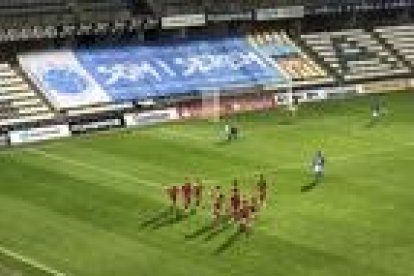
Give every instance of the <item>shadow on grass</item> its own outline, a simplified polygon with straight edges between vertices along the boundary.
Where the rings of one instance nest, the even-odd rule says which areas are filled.
[[[152,225],[155,224],[159,223],[160,220],[164,220],[168,215],[173,216],[174,214],[174,210],[170,207],[155,213],[153,216],[141,223],[140,228],[144,228]]]
[[[173,216],[172,216],[169,218],[165,218],[152,225],[151,229],[154,230],[156,230],[160,228],[173,225],[181,222],[193,215],[195,214],[193,213],[185,214],[181,213],[177,213],[177,215]]]
[[[220,140],[215,142],[214,144],[218,146],[226,146],[231,145],[233,141],[229,141],[228,139],[224,138]]]
[[[278,121],[277,124],[280,125],[285,126],[294,125],[294,121],[291,119],[285,119]]]
[[[216,229],[213,230],[215,231],[211,231],[204,239],[205,242],[209,241],[215,237],[216,236],[228,229],[228,228],[233,225],[229,223],[225,223],[224,225],[221,225],[221,227]]]
[[[318,182],[317,181],[313,181],[312,183],[305,185],[301,187],[301,192],[303,193],[312,191],[314,189],[318,186]]]
[[[236,243],[238,242],[244,233],[241,231],[237,231],[231,235],[226,241],[217,248],[214,252],[215,255],[219,255],[223,253],[232,247]]]
[[[194,239],[204,234],[213,230],[214,229],[214,225],[211,223],[209,223],[190,234],[188,234],[184,237],[187,239]]]
[[[379,124],[379,120],[372,120],[367,123],[365,125],[366,128],[371,129],[375,127]]]

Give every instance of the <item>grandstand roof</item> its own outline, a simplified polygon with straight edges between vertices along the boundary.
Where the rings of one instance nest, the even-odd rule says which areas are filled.
[[[72,22],[82,17],[91,18],[90,13],[94,12],[100,15],[99,19],[107,16],[112,19],[119,15],[125,16],[129,11],[129,0],[71,0],[73,1],[64,0],[0,0],[0,26],[4,27],[24,25],[39,25],[63,23]],[[87,12],[88,16],[82,16]]]
[[[301,0],[263,0],[259,1],[255,0],[146,0],[148,4],[156,14],[162,15],[169,14],[203,13],[206,11],[225,13],[232,13],[261,8],[271,8],[289,3],[291,5],[303,1]]]
[[[235,13],[248,10],[261,9],[267,9],[288,6],[324,6],[357,5],[378,4],[378,0],[297,0],[135,0],[136,3],[144,1],[157,16],[184,14],[198,14],[206,12],[219,13]],[[397,0],[382,0],[381,3],[395,3]]]

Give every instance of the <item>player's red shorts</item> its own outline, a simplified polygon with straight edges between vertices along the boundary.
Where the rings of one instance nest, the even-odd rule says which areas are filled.
[[[213,209],[213,218],[217,219],[220,215],[220,210],[215,209],[214,211]]]
[[[232,206],[231,214],[234,220],[239,220],[240,218],[240,209],[239,205],[236,205]]]
[[[188,209],[191,203],[191,195],[187,194],[185,194],[184,197],[184,205],[185,209]]]
[[[221,205],[216,203],[213,207],[213,211],[212,216],[213,214],[213,218],[217,224],[221,214]]]
[[[249,210],[245,207],[241,210],[241,213],[240,224],[241,230],[246,230],[248,226],[249,228],[250,218],[250,214]]]

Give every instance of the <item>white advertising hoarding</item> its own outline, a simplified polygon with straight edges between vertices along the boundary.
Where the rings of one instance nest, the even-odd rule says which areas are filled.
[[[166,122],[179,119],[179,116],[177,111],[176,108],[169,108],[171,109],[162,110],[158,110],[146,112],[139,113],[125,114],[124,119],[125,119],[125,123],[127,127],[131,127],[144,126],[159,123]]]
[[[178,15],[166,17],[161,18],[161,27],[165,29],[168,28],[187,27],[198,26],[202,26],[206,24],[206,16],[203,14],[191,14],[187,15]]]
[[[49,140],[67,137],[71,137],[71,133],[68,125],[55,125],[51,126],[37,128],[33,128],[25,130],[13,131],[9,132],[9,137],[11,145],[16,145],[20,144],[36,142],[40,141]]]

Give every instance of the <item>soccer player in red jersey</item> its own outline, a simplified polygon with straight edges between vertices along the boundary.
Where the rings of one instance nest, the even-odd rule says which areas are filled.
[[[239,217],[240,208],[241,200],[241,196],[237,186],[233,186],[236,187],[232,189],[232,194],[230,200],[230,214],[232,218],[234,221],[238,221]]]
[[[179,191],[179,188],[175,185],[172,186],[167,188],[167,192],[172,204],[172,208],[176,208],[177,206],[177,199]]]
[[[196,202],[195,203],[196,207],[199,207],[201,205],[202,197],[203,187],[201,182],[198,178],[193,188],[194,192],[194,194]]]
[[[266,179],[265,179],[263,174],[260,174],[259,179],[257,183],[257,185],[259,193],[259,201],[261,205],[264,205],[267,195],[267,184]]]
[[[213,188],[212,189],[210,194],[211,198],[211,202],[214,204],[219,196],[221,192],[221,187],[218,185]]]
[[[191,202],[192,185],[191,184],[188,180],[187,178],[186,181],[182,187],[182,192],[184,204],[184,209],[187,211],[189,209]]]
[[[245,232],[249,231],[250,225],[251,207],[248,200],[247,201],[246,199],[242,201],[240,212],[240,231]]]
[[[250,202],[250,207],[252,218],[253,219],[255,219],[259,210],[259,205],[258,198],[256,196],[252,196]]]
[[[213,223],[215,227],[218,227],[221,219],[222,211],[224,203],[225,198],[224,194],[221,193],[216,199],[213,204]]]
[[[236,178],[234,178],[233,182],[233,186],[234,190],[236,188],[238,188],[238,179]]]

